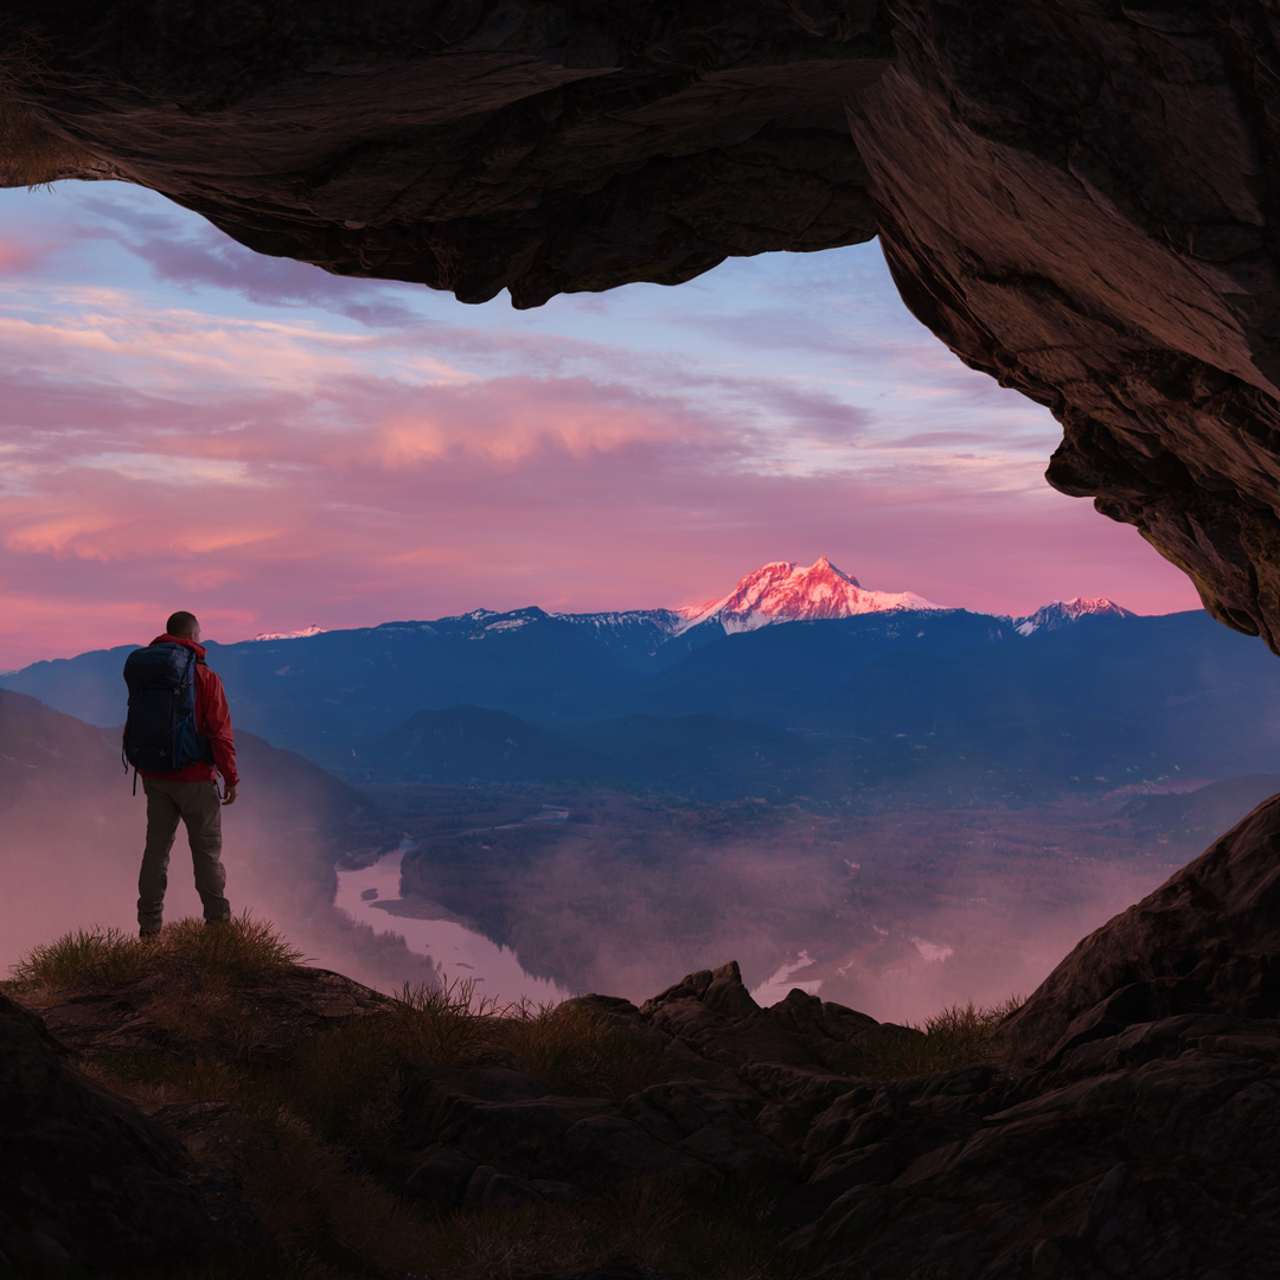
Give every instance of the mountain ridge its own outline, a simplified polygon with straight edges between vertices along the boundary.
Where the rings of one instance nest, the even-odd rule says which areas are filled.
[[[1132,618],[1139,616],[1104,597],[1076,597],[1067,601],[1056,601],[1043,606],[1032,614],[1011,620],[1017,633],[1025,637],[1041,630],[1059,630],[1087,616]]]
[[[370,629],[470,625],[480,631],[513,630],[537,615],[604,632],[635,632],[647,629],[670,638],[717,622],[725,635],[798,621],[821,621],[879,613],[936,612],[973,612],[935,603],[912,591],[889,592],[865,588],[855,576],[843,572],[825,554],[808,567],[792,561],[771,561],[742,576],[730,592],[697,605],[577,612],[548,611],[534,604],[503,612],[482,608],[429,620],[388,620]],[[1139,616],[1105,597],[1079,597],[1048,602],[1029,615],[981,614],[1009,622],[1024,636],[1041,629],[1052,629],[1091,615]],[[366,630],[371,628],[325,628],[312,624],[299,630],[263,632],[237,644],[305,639],[338,631]],[[16,672],[0,672],[1,678]]]
[[[593,615],[585,625],[534,607],[505,614],[479,610],[465,617],[209,647],[209,662],[227,684],[235,724],[362,784],[376,780],[363,763],[363,750],[417,713],[476,709],[435,723],[407,754],[386,742],[375,749],[376,769],[462,783],[487,777],[483,753],[493,746],[493,780],[587,777],[711,797],[804,794],[883,805],[910,795],[910,803],[1028,803],[1032,797],[1191,776],[1211,779],[1280,770],[1280,739],[1270,726],[1280,710],[1280,673],[1257,641],[1231,634],[1197,612],[1152,619],[1115,611],[1090,612],[1020,635],[1011,619],[952,610],[893,611],[773,625],[727,634],[714,619],[672,637],[669,614]],[[122,647],[31,666],[0,684],[102,728],[120,724],[125,712]],[[516,734],[484,721],[493,712],[514,716]],[[729,722],[755,726],[735,746]],[[643,752],[626,743],[633,725]]]

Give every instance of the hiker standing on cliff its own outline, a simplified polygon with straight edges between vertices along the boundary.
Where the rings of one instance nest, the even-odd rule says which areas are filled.
[[[195,883],[203,904],[205,923],[211,926],[230,920],[230,904],[224,895],[225,871],[221,862],[221,807],[236,801],[238,779],[229,710],[220,678],[206,666],[198,621],[193,614],[181,610],[169,616],[164,633],[126,659],[124,675],[129,688],[129,711],[124,736],[124,755],[142,779],[147,800],[147,834],[139,881],[138,919],[142,938],[159,933],[162,926],[169,858],[179,820],[185,824],[193,860]],[[216,775],[222,775],[226,792],[220,797]]]

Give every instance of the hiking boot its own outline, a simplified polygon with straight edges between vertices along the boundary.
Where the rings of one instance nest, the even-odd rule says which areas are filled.
[[[162,931],[158,928],[150,928],[142,927],[139,932],[139,937],[143,939],[156,938]]]

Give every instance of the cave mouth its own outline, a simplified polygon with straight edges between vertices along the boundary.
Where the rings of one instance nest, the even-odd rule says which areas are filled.
[[[68,5],[19,0],[0,20],[1,136],[21,139],[36,158],[26,177],[119,175],[168,195],[259,253],[316,263],[337,274],[425,283],[476,303],[507,289],[517,307],[536,307],[559,293],[608,290],[629,281],[689,282],[731,256],[849,246],[878,235],[908,308],[966,363],[1050,409],[1064,429],[1047,476],[1062,493],[1093,498],[1103,515],[1128,524],[1191,579],[1212,616],[1277,648],[1280,607],[1277,312],[1272,171],[1280,152],[1276,35],[1264,13],[1152,5],[1031,7],[1009,0],[971,9],[921,0],[645,7],[633,12],[563,1],[525,8],[444,3],[424,12],[386,1],[337,15],[281,0],[254,14],[103,5],[88,19]]]

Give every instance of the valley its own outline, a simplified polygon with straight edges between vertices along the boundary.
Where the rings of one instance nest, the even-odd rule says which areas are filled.
[[[1157,886],[1194,852],[1175,830],[1158,830],[1125,813],[1128,796],[1066,801],[1045,808],[898,811],[872,814],[746,801],[710,804],[664,796],[548,787],[503,793],[399,786],[366,790],[390,822],[407,832],[395,915],[460,920],[496,945],[514,949],[526,973],[576,992],[601,991],[636,999],[671,972],[709,967],[716,957],[732,956],[753,990],[790,965],[792,984],[881,1018],[920,1019],[953,1002],[991,1004],[1033,988],[1079,937]],[[548,809],[567,814],[562,822],[537,821]],[[1243,818],[1253,793],[1233,797]],[[476,825],[486,812],[500,823]]]

